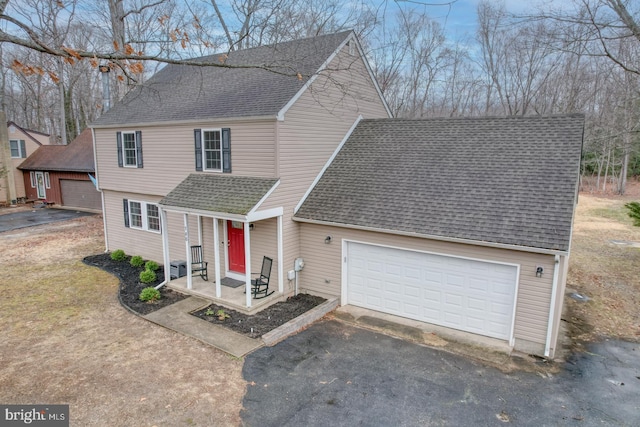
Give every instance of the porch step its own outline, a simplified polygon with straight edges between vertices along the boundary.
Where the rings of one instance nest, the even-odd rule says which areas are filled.
[[[192,296],[144,316],[148,320],[174,331],[199,340],[237,357],[241,357],[264,345],[262,340],[250,338],[193,316],[189,313],[209,305],[211,301]]]

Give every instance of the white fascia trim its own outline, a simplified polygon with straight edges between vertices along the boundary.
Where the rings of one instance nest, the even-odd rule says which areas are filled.
[[[317,78],[322,70],[324,70],[329,64],[337,55],[342,48],[354,37],[354,33],[352,31],[326,60],[320,67],[309,79],[303,86],[287,103],[276,115],[278,121],[284,121],[284,117],[287,112],[292,106],[295,103]]]
[[[185,214],[190,214],[227,220],[246,222],[247,220],[247,215],[232,214],[220,212],[215,212],[196,209],[184,208],[159,204],[158,205],[161,209],[167,212],[175,212]]]
[[[178,125],[193,124],[200,124],[205,123],[209,124],[220,123],[238,123],[245,122],[268,121],[273,121],[276,117],[273,115],[265,115],[261,116],[233,117],[217,117],[194,119],[185,120],[165,121],[144,122],[132,123],[107,124],[105,125],[92,125],[88,126],[93,130],[98,129],[114,129],[137,128]]]
[[[338,146],[334,151],[321,170],[309,187],[298,203],[294,209],[294,215],[298,211],[301,206],[322,177],[326,170],[333,161],[344,145],[358,124],[363,118],[362,115],[359,115],[354,122],[350,128],[347,132]]]
[[[280,179],[278,179],[278,180],[265,194],[249,212],[246,216],[249,216],[254,213],[275,190],[280,184]]]
[[[291,218],[297,222],[309,223],[328,226],[381,233],[419,238],[424,239],[442,241],[454,243],[458,243],[476,246],[488,247],[500,249],[514,250],[516,251],[534,253],[552,255],[562,255],[566,256],[568,252],[554,250],[513,245],[482,241],[457,238],[433,235],[428,235],[410,232],[382,229],[371,227],[362,226],[325,221],[294,217]]]
[[[356,46],[359,52],[361,58],[374,85],[375,89],[379,96],[387,113],[389,118],[393,118],[393,115],[385,99],[377,81],[364,52],[360,43],[358,39],[354,33],[353,38],[356,42]]]
[[[245,219],[249,222],[253,222],[276,217],[282,216],[284,211],[283,207],[277,207],[275,208],[269,209],[261,211],[249,213]]]

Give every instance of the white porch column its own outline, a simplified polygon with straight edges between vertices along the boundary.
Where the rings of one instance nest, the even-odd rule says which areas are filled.
[[[221,288],[220,259],[219,238],[219,234],[218,219],[214,217],[213,220],[213,230],[214,252],[214,267],[216,294],[216,298],[221,298]]]
[[[247,308],[251,307],[252,296],[251,291],[251,255],[250,240],[250,236],[249,221],[243,222],[244,232],[245,265],[246,306]]]
[[[277,217],[277,243],[278,265],[278,289],[280,294],[284,294],[284,281],[283,277],[284,271],[283,248],[283,216],[281,215]]]
[[[187,283],[187,289],[192,290],[192,276],[191,259],[191,255],[189,233],[189,217],[187,213],[183,214],[184,224],[184,232],[186,251]]]
[[[170,275],[170,256],[169,245],[168,230],[166,210],[160,209],[161,233],[162,234],[163,254],[164,272],[165,278],[165,282],[169,282],[171,280]]]
[[[197,223],[198,229],[198,243],[201,247],[202,246],[203,238],[203,234],[202,227],[203,229],[202,222],[202,216],[198,215],[198,219]]]

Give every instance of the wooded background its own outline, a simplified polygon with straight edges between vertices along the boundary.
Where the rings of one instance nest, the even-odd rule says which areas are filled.
[[[0,0],[0,62],[3,70],[0,83],[0,108],[6,112],[7,118],[28,129],[50,133],[66,144],[101,113],[103,106],[100,64],[110,67],[111,105],[136,85],[140,85],[167,62],[187,62],[190,58],[350,29],[356,31],[383,92],[395,116],[411,118],[495,115],[559,114],[580,112],[586,115],[583,182],[591,191],[624,193],[627,177],[640,175],[639,135],[640,125],[640,3],[636,0],[578,0],[545,3],[517,16],[508,13],[503,2],[482,0],[477,5],[477,24],[472,34],[454,34],[444,20],[457,1],[387,1],[357,0],[349,2],[338,0],[66,0]]]

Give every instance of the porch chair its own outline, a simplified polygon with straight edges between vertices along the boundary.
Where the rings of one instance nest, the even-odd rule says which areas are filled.
[[[208,262],[203,260],[202,249],[200,245],[191,246],[191,267],[192,275],[199,274],[203,280],[208,281],[208,275],[207,266]]]
[[[251,281],[251,290],[254,298],[259,299],[264,298],[276,292],[273,290],[269,293],[269,283],[272,266],[272,259],[268,257],[264,256],[263,259],[261,271],[259,274],[259,277]]]

